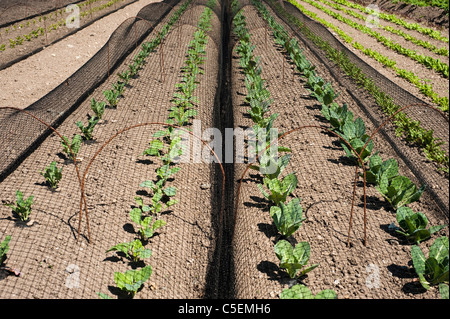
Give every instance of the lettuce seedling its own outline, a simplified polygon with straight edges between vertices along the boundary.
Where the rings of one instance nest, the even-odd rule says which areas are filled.
[[[270,214],[274,222],[274,223],[281,235],[288,237],[292,235],[296,231],[301,227],[301,223],[306,219],[302,217],[303,210],[300,204],[300,199],[294,197],[288,204],[280,203],[279,206],[272,206],[270,209]]]
[[[46,167],[44,171],[40,172],[41,175],[44,176],[47,182],[52,189],[56,189],[58,184],[62,177],[62,170],[63,168],[58,169],[56,166],[56,161],[54,161],[49,165],[51,166]]]
[[[9,243],[11,239],[11,236],[9,235],[7,235],[4,240],[0,243],[0,265],[5,261],[7,257],[6,255],[9,250]]]
[[[433,226],[427,229],[428,221],[426,215],[420,212],[414,212],[411,208],[407,207],[401,207],[397,209],[396,216],[397,221],[401,229],[396,229],[396,232],[406,237],[409,242],[413,242],[418,244],[422,241],[429,239],[433,233],[437,232],[446,227],[448,225],[439,225]]]
[[[415,201],[419,200],[427,185],[423,185],[418,189],[417,187],[408,177],[399,175],[387,181],[380,184],[376,187],[380,192],[383,197],[388,201],[395,210],[399,209],[398,208],[411,203]]]
[[[16,204],[3,204],[8,207],[12,208],[13,212],[18,216],[21,221],[27,221],[29,218],[30,213],[31,215],[31,207],[33,203],[34,197],[35,196],[29,196],[25,201],[23,195],[23,194],[20,190],[16,190]]]
[[[131,220],[137,224],[139,228],[138,231],[140,235],[142,240],[146,240],[152,237],[157,229],[166,225],[167,223],[163,220],[159,219],[152,223],[153,219],[153,216],[149,216],[144,218],[142,216],[143,211],[139,208],[135,208],[130,211],[130,216]]]
[[[76,134],[73,138],[71,142],[67,137],[63,136],[63,140],[62,138],[61,143],[63,147],[63,151],[68,155],[69,159],[74,160],[74,156],[76,158],[77,155],[81,146],[82,140],[82,139],[81,135]]]
[[[114,279],[116,284],[118,288],[130,294],[133,298],[137,292],[144,282],[148,280],[152,273],[152,266],[148,265],[140,269],[132,270],[127,270],[125,273],[117,272],[114,273]]]
[[[337,295],[335,291],[329,289],[323,290],[319,292],[314,296],[313,294],[307,286],[301,284],[297,284],[288,289],[284,289],[280,295],[280,299],[337,299]]]
[[[152,254],[152,251],[143,247],[141,240],[137,239],[133,241],[125,243],[120,243],[112,247],[105,252],[107,253],[111,251],[116,251],[124,253],[127,258],[134,262],[145,259],[150,258]]]
[[[449,242],[448,237],[443,236],[436,239],[429,249],[429,257],[426,258],[420,247],[416,245],[412,246],[411,253],[413,265],[418,276],[421,284],[426,290],[430,289],[430,286],[436,285],[449,284]]]
[[[302,276],[316,268],[319,264],[313,264],[313,265],[302,270],[305,267],[309,260],[310,254],[310,246],[308,242],[301,242],[296,245],[295,248],[286,240],[279,240],[275,246],[275,253],[280,261],[280,267],[286,270],[289,275],[292,279]]]
[[[270,194],[266,193],[261,184],[258,184],[258,187],[262,193],[264,197],[268,199],[278,206],[282,202],[286,202],[287,196],[293,192],[297,186],[297,178],[294,173],[292,173],[284,177],[282,181],[276,178],[272,179],[265,177],[263,178],[263,182],[265,186],[270,190]]]
[[[104,113],[105,108],[106,104],[104,101],[99,102],[94,99],[96,98],[92,98],[91,103],[91,107],[92,111],[93,111],[98,119],[101,119]]]
[[[80,129],[86,140],[92,140],[93,138],[93,131],[95,127],[99,120],[99,118],[95,116],[91,116],[88,121],[88,125],[86,127],[84,126],[82,121],[80,121],[76,122],[77,127]]]

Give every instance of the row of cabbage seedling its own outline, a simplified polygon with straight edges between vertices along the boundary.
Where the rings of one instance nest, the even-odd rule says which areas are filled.
[[[310,256],[310,244],[306,241],[298,243],[294,246],[290,243],[289,239],[300,227],[304,219],[302,215],[303,211],[299,198],[288,199],[297,187],[297,178],[294,172],[281,177],[289,162],[292,155],[286,154],[278,158],[276,153],[280,152],[291,153],[289,148],[277,145],[273,147],[273,141],[280,136],[275,129],[276,134],[266,134],[274,131],[274,121],[279,115],[275,113],[269,116],[271,102],[270,93],[265,84],[265,80],[261,76],[262,70],[259,64],[259,57],[255,57],[253,53],[255,46],[251,44],[249,32],[247,28],[244,14],[240,11],[234,16],[234,32],[239,40],[236,50],[240,57],[239,63],[245,75],[245,85],[247,90],[246,103],[251,107],[247,110],[254,123],[253,129],[256,140],[252,147],[258,157],[258,162],[250,167],[259,171],[263,177],[263,184],[257,184],[264,197],[270,201],[270,215],[280,235],[274,247],[274,251],[280,262],[280,268],[285,269],[290,278],[296,280],[307,274],[319,265],[315,264],[306,267]],[[332,290],[322,290],[314,296],[307,286],[301,284],[297,284],[281,292],[281,298],[321,298],[332,299],[336,298],[336,293]],[[232,5],[232,10],[236,11],[238,7],[238,0],[233,0]]]
[[[179,201],[174,198],[177,192],[177,188],[173,186],[167,186],[168,181],[182,168],[176,165],[178,160],[183,153],[182,141],[182,131],[175,129],[186,127],[191,119],[197,115],[196,107],[198,100],[194,93],[198,83],[198,76],[203,73],[201,66],[206,58],[206,45],[208,41],[206,32],[210,29],[212,12],[210,8],[215,5],[215,0],[210,0],[200,18],[193,39],[189,42],[186,59],[182,68],[183,78],[181,82],[176,85],[176,91],[172,100],[173,104],[166,122],[168,125],[165,129],[157,131],[149,143],[149,147],[141,155],[156,157],[161,161],[162,165],[156,169],[156,180],[146,180],[139,185],[148,190],[149,204],[145,203],[146,199],[140,196],[135,197],[137,206],[130,211],[129,217],[137,226],[138,238],[130,242],[121,243],[111,248],[106,252],[115,251],[126,256],[133,263],[141,262],[151,257],[152,251],[145,246],[158,230],[167,224],[161,217],[162,213]],[[124,273],[116,272],[114,278],[118,287],[132,298],[142,286],[150,277],[153,271],[149,264],[142,268],[129,270]],[[110,298],[107,294],[97,293],[102,298]]]
[[[374,152],[373,142],[368,134],[363,120],[359,117],[354,120],[354,114],[348,109],[346,104],[340,105],[334,101],[338,95],[333,89],[330,83],[326,83],[317,73],[314,66],[303,54],[296,39],[289,36],[288,32],[273,18],[265,6],[260,1],[252,1],[261,15],[271,28],[276,42],[287,52],[297,71],[306,79],[305,86],[311,97],[315,98],[321,105],[321,113],[331,126],[331,130],[338,134],[342,140],[340,143],[347,157],[360,164],[358,155],[363,162],[368,164],[368,168],[364,173],[367,183],[374,185],[384,199],[388,201],[396,213],[396,219],[399,226],[393,226],[394,231],[403,237],[406,242],[414,244],[411,249],[413,264],[421,284],[425,289],[429,289],[431,285],[438,285],[442,296],[448,298],[448,256],[449,250],[448,237],[444,236],[437,238],[431,247],[429,257],[426,259],[418,244],[423,241],[430,239],[432,235],[448,225],[438,225],[427,228],[428,222],[426,215],[421,212],[415,212],[406,205],[419,200],[425,189],[425,184],[419,188],[407,177],[399,174],[397,159],[391,158],[383,161],[378,152]],[[347,144],[351,145],[353,149],[349,148]]]
[[[102,117],[108,104],[110,108],[117,108],[119,100],[123,95],[124,91],[130,80],[136,76],[145,63],[145,60],[161,43],[171,27],[175,24],[192,0],[186,0],[174,13],[152,41],[146,42],[142,44],[141,50],[134,58],[133,62],[128,65],[128,69],[118,74],[119,80],[113,84],[113,89],[102,91],[107,101],[97,101],[93,98],[91,101],[91,108],[95,115],[91,116],[86,126],[80,121],[76,122],[76,126],[81,130],[81,134],[76,134],[72,139],[62,136],[61,144],[68,159],[75,162],[83,141],[88,141],[94,139],[93,132],[95,127]],[[23,194],[20,190],[16,190],[16,203],[4,204],[10,207],[15,215],[23,222],[28,222],[31,213],[34,200],[34,196],[30,196],[25,199]],[[41,172],[44,177],[49,188],[53,190],[58,188],[59,183],[63,177],[62,172],[63,168],[58,168],[55,160]],[[145,227],[148,219],[140,220],[137,209],[132,211],[129,216],[141,227],[140,233],[144,236],[149,236],[149,229]],[[122,275],[116,273],[117,280],[116,281],[120,287],[124,287],[132,274]],[[144,255],[149,253],[136,241],[129,249]],[[2,243],[2,251],[5,254],[2,258],[2,263],[5,258],[7,249],[3,247],[8,246],[12,236],[8,235]],[[153,230],[163,225],[162,220],[152,224]],[[158,174],[169,174],[162,168]],[[165,193],[170,195],[171,189],[165,189]],[[131,259],[136,258],[134,254]]]

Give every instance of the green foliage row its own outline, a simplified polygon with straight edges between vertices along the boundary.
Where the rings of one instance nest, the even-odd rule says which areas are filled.
[[[161,160],[163,165],[157,169],[157,181],[148,180],[141,183],[140,187],[146,188],[151,198],[150,204],[144,204],[144,198],[135,196],[137,206],[130,211],[129,217],[136,225],[137,238],[130,242],[120,243],[110,248],[107,252],[114,251],[123,255],[135,263],[151,257],[152,253],[150,249],[145,248],[143,244],[153,237],[157,230],[166,225],[165,221],[160,218],[161,212],[177,203],[177,200],[170,198],[176,195],[177,189],[172,186],[166,186],[166,182],[182,168],[174,166],[177,158],[182,155],[181,138],[170,126],[165,130],[159,131],[154,135],[155,139],[150,142],[150,147],[144,151],[142,155],[157,157]],[[215,5],[215,0],[210,0],[207,5],[199,20],[198,29],[194,34],[194,39],[190,42],[185,63],[183,80],[181,84],[177,84],[178,92],[174,99],[175,106],[171,111],[167,123],[185,126],[189,117],[181,119],[177,116],[187,108],[193,107],[193,95],[196,85],[195,77],[201,73],[200,68],[206,54],[205,49],[207,41],[206,31],[208,31],[211,25],[210,21],[213,11],[208,7]],[[114,278],[118,288],[134,297],[136,293],[150,277],[152,273],[152,267],[148,265],[139,269],[128,270],[124,273],[116,272]],[[101,299],[110,299],[109,295],[102,293],[97,293]],[[182,6],[179,12],[184,11],[191,1],[187,1]],[[122,73],[121,79],[128,82],[128,74]],[[186,88],[187,84],[191,86]]]
[[[26,41],[30,41],[34,38],[45,35],[45,34],[57,29],[66,25],[66,19],[60,19],[60,20],[46,27],[38,27],[30,32],[21,36],[20,35],[13,39],[11,37],[9,40],[9,47],[14,48],[19,45],[21,45]],[[111,0],[103,5],[80,12],[80,18],[83,18],[95,12],[97,12],[109,7],[118,2],[123,0]],[[50,19],[53,13],[47,16],[39,17],[38,20],[34,19],[32,23],[35,24],[37,20],[39,22]],[[0,48],[0,52],[6,50],[6,45],[1,43]],[[11,27],[5,28],[5,34],[8,34],[11,29]],[[55,18],[59,12],[62,16],[62,10],[55,11]],[[79,5],[80,6],[86,5],[91,1],[88,1]],[[12,28],[15,30],[17,27],[15,24]],[[30,25],[29,21],[26,26]],[[19,25],[22,27],[24,25]]]

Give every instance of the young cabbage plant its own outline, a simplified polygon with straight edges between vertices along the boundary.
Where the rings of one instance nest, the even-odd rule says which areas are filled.
[[[354,116],[352,112],[348,110],[348,106],[344,103],[341,108],[337,103],[333,103],[328,106],[322,104],[322,108],[321,112],[324,117],[331,123],[332,129],[338,132],[343,132],[343,127],[345,123],[352,121]]]
[[[280,299],[337,299],[337,295],[335,291],[329,289],[323,290],[314,295],[308,287],[304,285],[300,284],[296,284],[290,288],[285,289],[281,292]]]
[[[298,230],[305,219],[302,216],[303,210],[300,204],[300,199],[294,197],[290,202],[286,204],[282,202],[277,206],[272,206],[270,209],[270,214],[274,222],[274,223],[281,235],[287,237],[291,236],[294,232]]]
[[[121,253],[125,254],[126,258],[127,258],[134,262],[137,262],[144,259],[150,258],[152,254],[152,251],[143,247],[141,240],[137,239],[131,242],[121,243],[120,243],[112,247],[105,252],[107,253],[113,251],[121,252]]]
[[[280,267],[286,270],[289,276],[293,279],[301,277],[316,268],[319,264],[314,264],[308,267],[304,268],[307,264],[309,260],[310,254],[310,246],[308,242],[301,242],[296,245],[295,248],[286,240],[279,240],[275,246],[275,253],[280,261]]]
[[[411,254],[414,268],[419,278],[421,284],[427,291],[432,286],[439,285],[440,290],[449,289],[444,286],[449,284],[449,242],[448,237],[443,236],[436,239],[432,245],[430,246],[428,259],[427,259],[419,246],[415,245],[411,247]]]
[[[95,100],[95,98],[92,98],[91,103],[91,108],[95,115],[98,119],[101,119],[104,113],[106,102],[102,101],[100,102]]]
[[[87,127],[86,125],[85,127],[82,121],[75,122],[77,126],[81,131],[86,140],[92,140],[93,138],[93,131],[96,125],[99,121],[99,118],[95,116],[93,116],[89,118]]]
[[[260,163],[261,167],[255,165],[251,165],[250,168],[261,172],[262,173],[267,173],[263,175],[267,178],[272,179],[278,178],[290,162],[291,154],[286,154],[279,158],[272,156],[266,152],[260,158]],[[275,168],[269,170],[268,167]],[[267,172],[271,171],[271,173]]]
[[[258,183],[258,187],[262,193],[264,197],[273,202],[278,207],[282,202],[286,202],[287,197],[294,191],[297,186],[297,178],[295,174],[291,173],[280,180],[277,178],[272,179],[265,177],[263,178],[263,182],[265,186],[270,190],[270,195],[264,190],[262,185]]]
[[[56,189],[58,185],[58,184],[62,178],[62,170],[63,168],[58,169],[56,166],[56,161],[54,161],[47,167],[46,167],[44,171],[40,172],[41,175],[44,176],[48,184],[52,189]]]
[[[150,277],[152,273],[152,266],[148,265],[139,269],[127,270],[125,273],[117,272],[114,273],[114,279],[116,284],[118,288],[134,297],[137,292],[142,286]]]
[[[76,134],[73,138],[71,142],[67,137],[63,136],[63,138],[61,141],[62,147],[63,145],[63,150],[67,155],[69,159],[74,160],[76,157],[78,153],[81,146],[82,140],[82,136],[78,134]]]
[[[34,196],[30,196],[26,199],[25,200],[23,194],[20,190],[16,190],[16,204],[3,204],[6,206],[10,207],[13,211],[19,218],[22,221],[26,221],[28,220],[31,213]]]
[[[125,85],[128,85],[131,78],[131,75],[130,70],[126,70],[126,71],[121,72],[123,73],[118,73],[118,77],[122,80]]]
[[[376,187],[384,198],[390,203],[394,210],[397,210],[398,208],[411,203],[419,200],[427,185],[423,185],[419,188],[406,176],[399,175],[387,181],[380,184]]]
[[[153,222],[153,216],[148,216],[143,218],[142,214],[143,212],[141,208],[135,208],[130,211],[130,216],[131,220],[137,224],[139,228],[138,229],[138,233],[140,234],[141,240],[147,240],[153,236],[156,230],[166,225],[166,221],[159,219]]]
[[[410,242],[418,244],[422,241],[429,239],[433,233],[435,233],[446,227],[448,225],[440,225],[432,226],[427,230],[428,220],[426,215],[420,212],[415,212],[410,208],[405,206],[397,209],[396,216],[397,221],[400,227],[396,232],[402,235]]]
[[[7,235],[4,240],[0,243],[0,265],[2,265],[5,260],[6,260],[8,251],[9,251],[9,244],[11,239],[11,235]]]

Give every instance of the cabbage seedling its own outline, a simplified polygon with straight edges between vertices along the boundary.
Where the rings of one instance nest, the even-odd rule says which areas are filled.
[[[133,298],[136,293],[143,284],[143,283],[149,279],[152,273],[152,266],[148,265],[140,269],[132,270],[128,270],[124,273],[119,272],[115,272],[114,279],[118,288],[130,294]]]
[[[418,189],[417,187],[408,177],[399,175],[384,183],[382,183],[376,187],[380,192],[383,197],[388,201],[395,210],[399,209],[398,208],[413,202],[419,200],[427,185],[423,185]]]
[[[280,240],[275,246],[275,253],[280,261],[280,267],[286,270],[289,275],[292,279],[302,276],[316,268],[319,264],[313,264],[313,265],[302,270],[308,262],[310,255],[310,246],[308,242],[299,242],[294,249],[289,242],[285,240]]]
[[[132,221],[136,223],[139,227],[138,231],[140,235],[142,240],[146,240],[152,237],[157,229],[166,225],[167,223],[163,220],[159,219],[153,222],[153,216],[149,216],[142,219],[142,210],[139,208],[135,208],[130,211],[130,217]]]
[[[123,72],[118,74],[119,78],[127,85],[129,82],[131,78],[130,70],[127,70]]]
[[[56,166],[56,161],[54,161],[49,165],[51,166],[46,167],[44,171],[40,172],[41,175],[44,176],[47,182],[52,189],[56,189],[58,184],[62,177],[62,170],[63,168],[58,169]]]
[[[337,295],[335,291],[329,289],[323,290],[318,293],[315,296],[306,285],[298,284],[287,289],[283,290],[280,296],[280,299],[337,299]]]
[[[420,282],[423,287],[428,290],[433,285],[449,285],[449,242],[448,237],[443,236],[436,239],[429,249],[429,257],[426,258],[420,247],[416,245],[412,246],[411,251],[412,261]],[[445,288],[440,286],[440,290]]]
[[[34,196],[29,196],[25,201],[23,195],[23,194],[20,190],[16,190],[16,204],[5,204],[5,206],[12,208],[13,212],[18,216],[21,221],[27,221],[29,218],[30,213],[31,215],[31,207],[33,203]]]
[[[286,202],[287,196],[293,192],[297,186],[297,178],[294,173],[292,173],[284,177],[282,181],[276,178],[274,179],[270,179],[264,176],[263,182],[266,187],[270,190],[270,194],[266,193],[263,188],[261,184],[258,184],[258,187],[264,196],[278,206],[282,202]]]
[[[106,99],[111,107],[116,107],[118,102],[118,99],[120,95],[120,92],[117,91],[113,89],[114,90],[107,90],[103,91],[103,93]]]
[[[398,175],[398,162],[394,159],[389,159],[385,161],[379,156],[377,151],[377,153],[371,156],[369,160],[369,168],[366,172],[366,179],[367,183],[378,185],[383,184],[388,184],[391,179]]]

